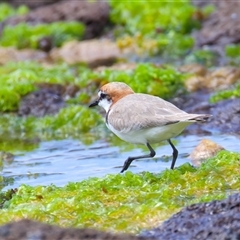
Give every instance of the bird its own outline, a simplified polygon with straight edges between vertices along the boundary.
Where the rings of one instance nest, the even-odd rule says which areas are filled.
[[[134,160],[153,157],[157,154],[150,144],[158,143],[166,140],[170,145],[173,151],[172,156],[171,168],[173,170],[178,156],[178,151],[170,139],[177,136],[189,125],[195,122],[205,122],[212,116],[208,114],[190,114],[180,109],[171,103],[159,97],[142,93],[135,93],[130,86],[122,82],[111,82],[100,87],[98,94],[98,98],[89,105],[89,107],[101,106],[106,112],[105,121],[107,128],[121,139],[132,144],[141,144],[146,145],[150,152],[151,153],[139,156],[128,157],[124,163],[120,173],[126,171]]]

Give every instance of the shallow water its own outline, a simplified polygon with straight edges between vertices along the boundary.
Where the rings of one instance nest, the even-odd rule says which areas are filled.
[[[114,145],[104,141],[98,141],[91,145],[87,146],[76,140],[69,139],[65,140],[42,142],[37,150],[16,156],[15,155],[13,163],[4,163],[2,174],[4,178],[13,178],[15,181],[2,189],[5,190],[18,187],[22,184],[33,185],[31,186],[53,184],[61,187],[69,182],[81,181],[90,177],[102,177],[107,174],[115,174],[119,173],[124,162],[128,156],[136,156],[147,152],[144,147],[140,148],[138,145],[133,145],[133,150],[121,150],[130,145],[122,142],[120,147]],[[180,153],[176,163],[176,167],[191,160],[187,157],[197,144],[204,138],[209,139],[221,145],[226,149],[232,151],[239,151],[240,143],[240,137],[229,135],[198,136],[192,135],[186,136],[179,136],[174,143]],[[136,173],[146,171],[157,173],[162,171],[170,166],[172,149],[166,142],[166,145],[157,146],[153,146],[156,151],[156,156],[152,159],[145,159],[134,161],[128,170]]]

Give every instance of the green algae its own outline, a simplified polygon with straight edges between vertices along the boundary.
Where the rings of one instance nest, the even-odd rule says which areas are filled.
[[[61,64],[46,68],[35,62],[30,62],[26,61],[26,62],[11,63],[11,62],[3,66],[0,66],[0,83],[1,87],[0,92],[0,111],[4,112],[7,111],[14,111],[18,109],[20,99],[27,94],[37,89],[36,83],[44,83],[59,84],[66,85],[71,83],[73,84],[78,81],[77,77],[74,73],[72,68],[65,64]]]
[[[161,29],[163,31],[168,31],[173,30],[177,32],[184,33],[189,33],[194,27],[199,26],[198,22],[194,20],[193,15],[196,10],[196,8],[188,1],[163,2],[161,1],[156,2],[146,1],[134,1],[129,0],[120,2],[115,0],[111,0],[110,4],[112,8],[111,15],[111,19],[113,23],[121,24],[124,28],[124,33],[128,33],[132,34],[140,33],[144,35],[149,35],[155,33],[157,29]]]
[[[201,15],[203,18],[211,13],[214,9],[207,7],[201,10],[192,5],[190,1],[181,1],[181,0],[172,2],[160,1],[133,1],[130,0],[118,2],[120,1],[111,0],[110,3],[112,9],[110,13],[110,18],[113,23],[116,24],[115,31],[115,35],[118,40],[119,47],[128,47],[128,45],[135,44],[141,49],[143,49],[144,55],[148,52],[152,54],[162,54],[165,58],[176,57],[186,54],[194,47],[194,40],[190,35],[192,30],[200,27],[200,19],[196,16]]]
[[[53,46],[59,47],[64,43],[71,40],[81,39],[84,33],[84,25],[81,23],[72,21],[74,22],[56,22],[45,24],[29,25],[26,23],[20,23],[14,26],[6,25],[3,30],[0,41],[0,45],[6,47],[13,46],[19,49],[28,48],[34,48],[34,49],[38,48],[38,41],[45,37],[50,37],[52,41]]]
[[[17,63],[9,63],[3,66],[0,66],[0,83],[1,87],[0,92],[0,111],[4,112],[9,111],[14,111],[18,109],[20,98],[37,89],[37,83],[43,83],[60,84],[65,86],[70,84],[75,85],[82,89],[75,102],[87,104],[90,99],[92,92],[97,90],[95,85],[103,84],[107,82],[120,81],[127,83],[137,92],[144,92],[155,95],[160,96],[164,98],[168,98],[179,92],[184,90],[184,75],[173,68],[169,66],[156,67],[150,64],[138,64],[135,70],[128,71],[106,70],[99,72],[95,72],[81,65],[71,66],[64,64],[59,64],[49,67],[45,67],[35,62],[21,62]],[[89,84],[92,85],[91,92],[89,92]]]
[[[223,100],[229,99],[240,98],[240,84],[236,84],[236,85],[231,88],[232,89],[222,90],[217,92],[212,95],[209,100],[210,100],[211,103],[216,103]]]
[[[239,58],[240,52],[240,45],[238,44],[229,44],[231,45],[227,45],[225,48],[225,53],[227,57],[234,58]]]
[[[24,15],[24,14],[28,13],[29,10],[28,9],[25,5],[22,5],[17,8],[14,8],[9,5],[10,4],[4,3],[0,3],[0,21],[2,21],[9,17],[14,16],[20,15]]]
[[[0,223],[3,224],[10,221],[23,218],[28,218],[61,226],[82,227],[93,227],[98,229],[136,233],[144,229],[154,227],[174,213],[183,207],[193,203],[204,202],[218,199],[222,199],[232,192],[239,191],[240,187],[239,175],[240,165],[240,154],[226,151],[220,151],[217,156],[206,161],[200,168],[196,169],[188,164],[185,164],[173,170],[166,170],[158,174],[152,174],[148,172],[144,172],[140,174],[134,174],[128,171],[124,174],[108,175],[103,178],[90,178],[81,182],[73,182],[68,184],[64,187],[57,187],[53,185],[47,186],[39,186],[33,187],[25,185],[20,186],[16,194],[8,201],[4,203],[3,208],[0,212],[1,216]]]

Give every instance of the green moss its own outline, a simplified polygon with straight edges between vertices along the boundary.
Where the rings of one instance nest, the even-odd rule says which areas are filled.
[[[0,112],[13,111],[18,110],[19,100],[25,95],[37,89],[36,83],[46,83],[67,85],[72,84],[76,85],[81,88],[80,96],[79,94],[76,99],[68,102],[87,104],[93,92],[97,91],[96,87],[98,82],[104,83],[114,81],[120,81],[125,82],[131,86],[136,92],[144,92],[155,95],[160,96],[164,98],[168,98],[184,90],[183,82],[184,80],[184,75],[180,73],[173,68],[169,66],[156,67],[150,64],[139,64],[135,70],[127,71],[105,70],[101,72],[95,72],[83,66],[69,66],[66,64],[58,64],[52,67],[46,68],[37,63],[31,62],[21,62],[17,63],[10,63],[0,67],[0,83],[1,87],[0,92]],[[88,87],[92,84],[92,88]]]
[[[36,84],[45,82],[46,83],[58,83],[64,85],[66,85],[70,83],[74,84],[76,76],[73,71],[72,73],[72,68],[64,64],[57,65],[50,68],[45,68],[38,63],[30,62],[21,62],[17,63],[9,63],[3,66],[0,66],[0,83],[1,87],[0,92],[0,112],[10,111],[14,111],[18,109],[19,101],[22,97],[31,92],[37,89]]]
[[[227,45],[225,48],[226,57],[227,56],[233,58],[238,58],[240,55],[240,45],[237,45],[233,44],[231,45]]]
[[[225,53],[229,64],[232,65],[237,66],[238,68],[240,61],[240,45],[238,44],[230,44],[225,47]]]
[[[195,17],[195,13],[198,12],[204,16],[209,14],[210,10],[200,10],[193,6],[190,1],[181,1],[181,0],[172,2],[160,1],[133,1],[129,0],[120,2],[115,0],[111,0],[110,4],[112,8],[111,15],[111,21],[117,25],[115,32],[120,47],[128,47],[128,45],[135,44],[147,54],[148,50],[151,54],[163,54],[163,57],[168,59],[177,56],[185,54],[194,46],[194,40],[189,34],[192,30],[192,29],[200,27],[200,21]],[[129,38],[125,36],[133,36]]]
[[[240,187],[239,170],[240,172],[240,154],[225,151],[221,151],[217,156],[204,163],[200,168],[196,169],[187,164],[181,166],[174,170],[166,170],[159,174],[153,174],[146,172],[139,174],[134,174],[128,171],[124,174],[108,175],[103,178],[90,178],[82,182],[70,183],[63,187],[57,187],[53,185],[47,186],[38,186],[34,187],[22,185],[12,199],[4,204],[4,208],[0,212],[1,216],[0,220],[1,224],[11,221],[15,219],[28,218],[63,226],[80,227],[91,227],[108,230],[137,233],[145,228],[152,228],[181,208],[190,204],[224,198],[226,194],[232,191],[239,191]]]
[[[60,47],[64,42],[69,41],[75,39],[80,39],[84,32],[84,25],[78,22],[53,22],[55,23],[33,25],[29,25],[25,23],[21,23],[17,25],[13,26],[5,26],[2,32],[2,35],[0,41],[0,45],[5,46],[3,47],[13,46],[20,49],[25,48],[38,48],[38,42],[41,38],[46,37],[51,37],[54,46]]]
[[[214,94],[210,97],[210,102],[212,103],[216,103],[223,100],[235,98],[240,98],[240,84],[237,84],[236,86],[231,89],[225,90],[220,91]]]
[[[168,31],[173,30],[177,32],[184,33],[189,33],[198,23],[193,19],[193,15],[196,9],[189,1],[180,1],[182,0],[171,2],[153,1],[133,1],[129,0],[123,1],[110,0],[110,4],[112,8],[111,15],[111,19],[113,23],[121,24],[124,28],[125,32],[128,32],[133,35],[139,32],[144,35],[151,34],[155,33],[158,29],[162,31]]]
[[[27,7],[23,5],[18,7],[19,8],[14,8],[9,5],[10,4],[4,3],[0,3],[0,21],[2,21],[9,17],[16,15],[23,15],[27,13],[29,12],[27,11],[29,11]]]

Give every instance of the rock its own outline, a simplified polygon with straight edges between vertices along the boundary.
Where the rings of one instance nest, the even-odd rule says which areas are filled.
[[[129,63],[118,63],[113,65],[109,67],[103,66],[98,67],[94,69],[96,72],[100,72],[107,69],[108,70],[126,71],[133,70],[137,67],[137,64],[135,63],[129,62],[131,63],[127,62]]]
[[[204,76],[192,76],[188,78],[185,82],[185,86],[187,90],[187,91],[192,92],[196,92],[194,91],[205,89],[205,87],[206,77]]]
[[[205,5],[212,4],[216,6],[216,8],[214,12],[201,23],[201,29],[192,33],[193,38],[195,38],[195,48],[210,51],[216,55],[215,59],[216,63],[214,63],[224,67],[230,61],[226,55],[225,49],[226,45],[233,44],[238,44],[240,41],[240,1],[216,0],[208,0],[210,1],[202,0],[193,0],[194,3],[200,7]]]
[[[185,65],[179,67],[178,70],[184,73],[188,73],[193,74],[199,76],[205,76],[207,73],[207,69],[202,65],[194,63]]]
[[[62,1],[45,6],[39,7],[31,11],[27,14],[23,16],[17,16],[11,17],[6,20],[1,24],[1,28],[7,25],[15,25],[21,22],[26,22],[32,25],[42,23],[49,23],[59,21],[79,21],[85,24],[86,28],[85,33],[85,39],[93,38],[99,36],[108,22],[110,9],[108,3],[105,1],[91,1],[83,0],[79,1],[73,0],[65,0],[67,1]]]
[[[223,68],[219,68],[213,71],[209,74],[209,77],[207,76],[205,87],[212,90],[220,90],[229,88],[229,87],[235,83],[240,80],[240,70],[239,68],[231,67],[221,67]]]
[[[217,132],[226,133],[240,134],[240,98],[230,99],[224,100],[219,102],[215,104],[210,104],[208,101],[210,93],[202,90],[203,91],[198,91],[187,95],[175,98],[171,102],[181,109],[189,113],[201,113],[213,115],[209,122],[205,122],[204,124],[192,124],[184,131],[193,134],[199,134],[203,133],[206,134],[213,131]]]
[[[62,1],[60,0],[43,0],[39,1],[27,0],[6,0],[4,1],[16,7],[20,7],[18,6],[24,5],[28,6],[30,8],[36,8],[40,6],[47,5],[57,2]]]
[[[207,5],[211,4],[212,5],[218,6],[218,3],[221,1],[217,0],[192,0],[192,2],[191,0],[192,4],[196,6],[201,8],[206,6]]]
[[[190,156],[190,158],[194,166],[200,166],[203,162],[209,158],[213,157],[220,151],[225,149],[223,147],[208,139],[203,139],[194,149],[191,153]]]
[[[214,129],[214,128],[218,130],[222,133],[225,133],[240,134],[240,98],[235,98],[237,99],[232,99],[224,100],[213,105],[213,106],[210,110],[210,114],[214,116],[213,117],[212,119],[209,123],[208,122],[206,127],[210,129]]]
[[[78,86],[73,84],[69,84],[65,85],[54,83],[56,84],[43,82],[41,83],[37,83],[36,86],[40,89],[44,89],[49,90],[54,92],[65,99],[68,99],[72,97],[75,97],[76,95],[79,91],[80,90]]]
[[[217,90],[221,90],[226,89],[240,80],[240,69],[235,67],[222,67],[215,70],[207,72],[206,72],[204,76],[202,71],[201,73],[199,69],[200,76],[197,72],[194,76],[190,76],[185,82],[185,85],[188,91],[192,92],[195,91],[202,89],[207,89],[216,91]],[[190,72],[191,70],[187,71]]]
[[[0,240],[95,240],[93,239],[100,240],[149,240],[154,238],[122,234],[116,234],[104,232],[92,229],[61,228],[56,226],[41,223],[25,219],[17,222],[9,223],[0,227]]]
[[[15,62],[31,60],[41,62],[47,62],[51,61],[49,58],[48,54],[42,51],[36,50],[26,49],[22,50],[18,50],[12,47],[6,48],[4,48],[0,47],[0,64],[4,65],[5,64],[8,62],[12,61]]]
[[[203,22],[201,29],[194,35],[196,39],[196,46],[213,45],[218,45],[224,47],[228,44],[235,43],[240,43],[240,1],[234,1],[222,0],[220,1],[216,1],[217,10],[212,13],[207,20]]]
[[[204,203],[194,204],[183,209],[179,212],[166,221],[160,226],[149,231],[147,231],[141,234],[143,236],[150,237],[154,237],[159,240],[193,240],[197,239],[206,240],[228,240],[226,239],[236,240],[240,239],[240,193],[238,193],[228,197],[227,199],[220,201],[215,201],[208,203]]]
[[[50,55],[55,62],[60,59],[64,61],[69,64],[84,63],[91,67],[95,67],[105,65],[110,65],[115,62],[118,57],[119,59],[121,55],[120,51],[115,43],[111,41],[106,39],[107,40],[88,40],[79,42],[75,41],[68,42],[58,49],[53,49],[50,53]]]
[[[18,113],[20,116],[24,116],[31,115],[37,117],[42,117],[46,115],[52,114],[56,114],[59,110],[65,106],[65,103],[61,95],[56,91],[49,89],[40,89],[25,96],[20,102]]]

